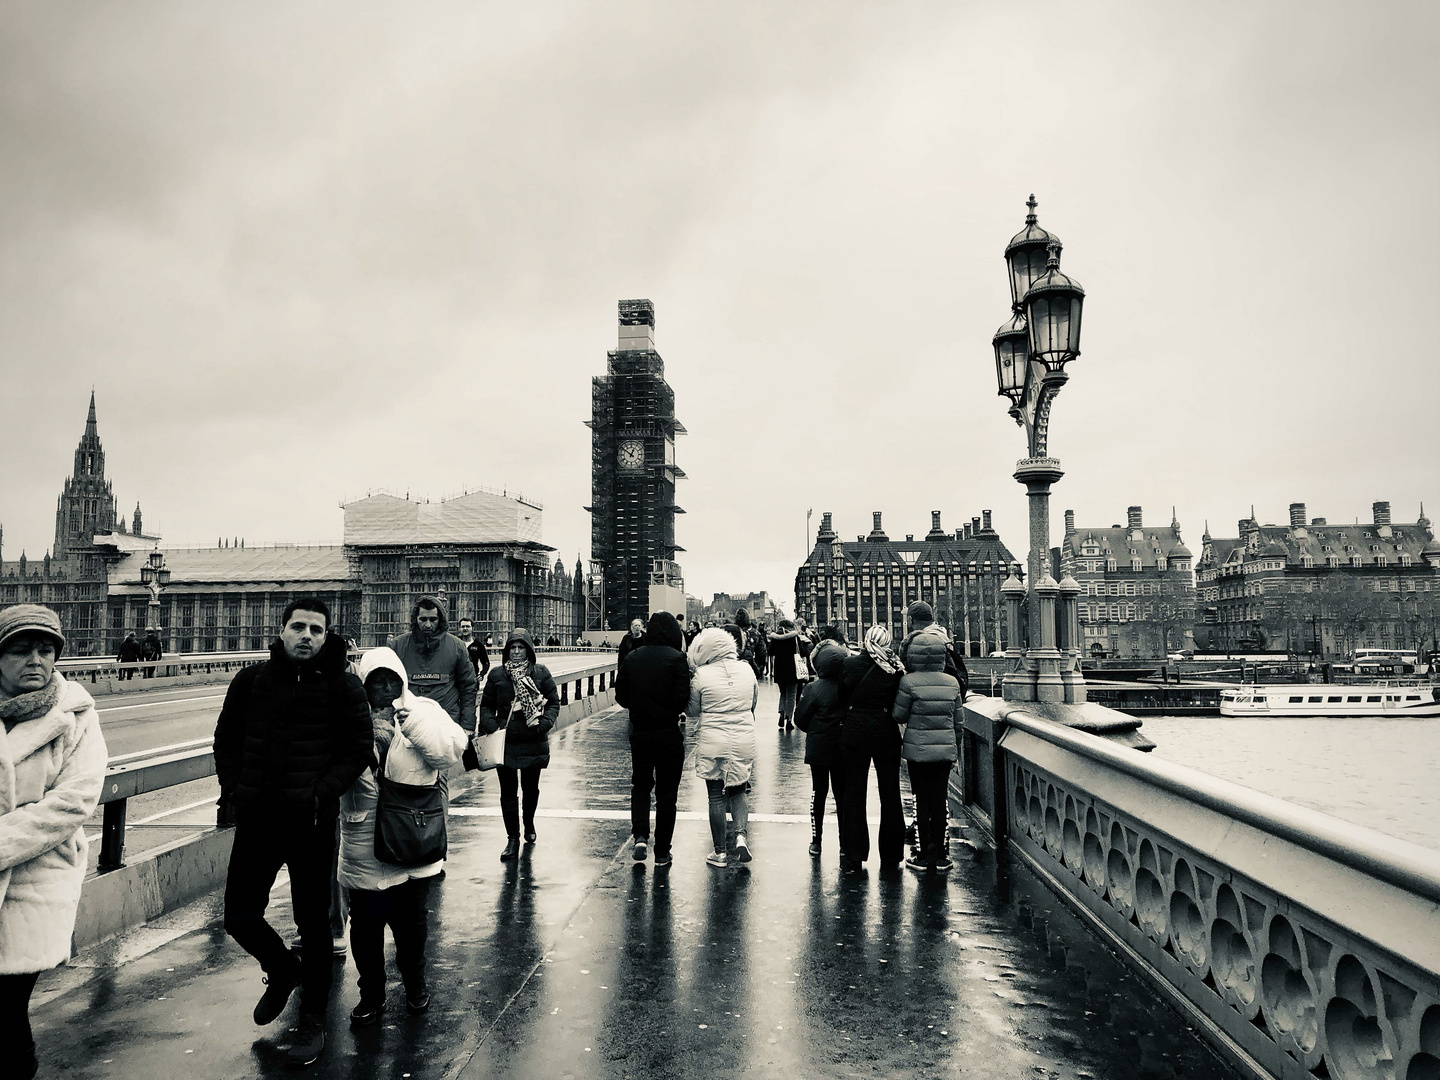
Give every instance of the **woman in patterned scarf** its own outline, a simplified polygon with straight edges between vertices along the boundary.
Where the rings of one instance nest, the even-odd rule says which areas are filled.
[[[906,671],[891,647],[890,629],[879,624],[866,631],[862,652],[846,659],[841,668],[842,700],[846,705],[841,734],[844,781],[844,810],[841,816],[841,869],[855,874],[869,857],[870,845],[866,808],[869,768],[874,765],[881,810],[878,843],[882,871],[898,870],[903,857],[905,830],[899,783],[902,738],[891,713],[900,680]]]
[[[540,772],[549,764],[548,736],[559,714],[559,695],[553,678],[545,665],[537,663],[534,645],[526,628],[515,628],[505,642],[503,667],[492,668],[478,711],[478,729],[487,735],[506,725],[504,764],[497,767],[502,815],[507,831],[507,844],[501,855],[502,862],[515,858],[520,849],[522,810],[518,796],[523,788],[524,841],[533,845],[537,837],[533,818],[538,805]]]

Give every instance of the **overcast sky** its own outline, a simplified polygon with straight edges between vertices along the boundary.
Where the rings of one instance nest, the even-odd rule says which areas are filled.
[[[589,550],[590,383],[615,345],[617,300],[647,297],[682,423],[679,539],[688,592],[767,589],[790,601],[808,510],[833,512],[842,537],[866,532],[877,509],[891,537],[925,533],[934,508],[951,530],[986,508],[1017,557],[1027,548],[1024,490],[1010,477],[1025,441],[996,394],[990,336],[1009,314],[1002,251],[1036,193],[1041,224],[1064,239],[1064,269],[1087,288],[1083,351],[1052,414],[1051,450],[1064,464],[1051,515],[1073,507],[1082,525],[1122,523],[1129,503],[1167,524],[1172,503],[1196,553],[1203,525],[1231,537],[1241,516],[1283,523],[1291,500],[1333,520],[1369,519],[1372,500],[1391,500],[1397,522],[1440,516],[1440,10],[1434,3],[960,4],[12,3],[0,7],[0,327],[3,556],[43,555],[93,384],[110,478],[127,514],[137,501],[166,544],[342,540],[341,501],[380,487],[437,497],[476,485],[507,486],[545,504],[544,537],[569,563]]]

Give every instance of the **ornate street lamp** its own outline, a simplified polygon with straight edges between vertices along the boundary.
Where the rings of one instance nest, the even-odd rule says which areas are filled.
[[[1053,400],[1068,379],[1065,366],[1079,355],[1084,288],[1059,270],[1061,241],[1038,225],[1034,195],[1029,196],[1025,227],[1011,239],[1005,250],[1013,317],[992,336],[999,394],[1011,402],[1009,413],[1026,430],[1028,456],[1017,463],[1014,479],[1026,486],[1029,497],[1030,543],[1028,570],[1029,648],[1005,677],[1005,695],[1008,700],[1069,702],[1085,700],[1076,637],[1070,631],[1076,595],[1068,588],[1062,589],[1050,574],[1048,502],[1051,485],[1063,476],[1059,461],[1048,454],[1048,423]],[[1008,635],[1018,650],[1018,619]],[[1067,631],[1060,633],[1057,619],[1064,623]]]
[[[160,593],[171,584],[171,572],[165,564],[164,555],[156,547],[149,555],[146,563],[142,565],[140,573],[142,584],[146,586],[150,593],[150,598],[147,605],[146,629],[154,629],[158,635],[160,628]]]

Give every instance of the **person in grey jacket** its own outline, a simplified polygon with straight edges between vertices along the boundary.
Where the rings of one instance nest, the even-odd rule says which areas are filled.
[[[949,637],[941,627],[933,624],[907,638],[906,661],[908,672],[899,682],[892,713],[896,722],[904,726],[901,755],[906,762],[916,806],[916,823],[919,854],[905,861],[911,869],[948,871],[951,865],[948,855],[947,785],[950,768],[958,758],[961,688],[957,679],[945,671]]]

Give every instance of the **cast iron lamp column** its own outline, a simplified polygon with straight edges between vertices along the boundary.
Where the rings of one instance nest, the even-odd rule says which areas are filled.
[[[1064,365],[1078,357],[1084,289],[1059,271],[1060,240],[1037,225],[1034,195],[1029,198],[1025,228],[1010,241],[1005,251],[1012,302],[1012,317],[993,337],[999,394],[1011,400],[1010,415],[1026,430],[1028,455],[1017,463],[1014,478],[1026,487],[1029,503],[1029,648],[1005,679],[1004,697],[1014,701],[1075,702],[1084,700],[1083,679],[1079,671],[1077,650],[1068,647],[1064,656],[1057,646],[1057,604],[1061,589],[1050,573],[1048,500],[1051,486],[1063,476],[1059,460],[1048,454],[1048,426],[1053,399],[1068,380]],[[1016,649],[1019,645],[1018,624],[1009,631]],[[1063,606],[1068,609],[1075,602],[1067,592]]]
[[[165,564],[164,555],[156,548],[149,554],[147,562],[143,564],[140,571],[142,584],[149,590],[150,596],[147,606],[146,628],[154,628],[158,638],[161,627],[160,616],[160,594],[171,582],[171,572]]]

